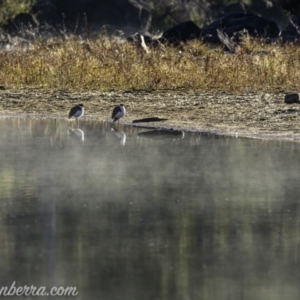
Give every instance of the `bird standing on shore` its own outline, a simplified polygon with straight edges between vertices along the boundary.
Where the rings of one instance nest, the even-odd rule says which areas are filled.
[[[84,112],[83,104],[78,104],[80,105],[77,105],[72,108],[71,109],[69,113],[69,120],[72,117],[78,118],[82,116],[83,116]]]
[[[119,104],[121,105],[115,107],[113,110],[111,118],[113,119],[113,122],[115,122],[121,118],[126,114],[126,112],[125,108],[123,104]]]

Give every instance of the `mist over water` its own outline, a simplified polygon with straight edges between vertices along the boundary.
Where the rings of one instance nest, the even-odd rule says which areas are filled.
[[[71,299],[123,299],[203,299],[238,299],[300,299],[299,248],[300,235],[299,176],[300,145],[292,142],[264,141],[192,134],[154,138],[138,136],[143,129],[119,125],[113,132],[107,123],[80,120],[79,124],[65,120],[47,120],[0,118],[0,286],[10,286],[16,280],[16,286],[30,285],[51,287],[56,286],[76,286],[79,294]]]

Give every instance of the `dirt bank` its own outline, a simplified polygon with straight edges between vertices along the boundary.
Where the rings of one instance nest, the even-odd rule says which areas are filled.
[[[20,89],[16,90],[6,90],[0,91],[0,115],[18,115],[35,117],[66,117],[71,107],[76,104],[83,103],[85,107],[85,118],[91,118],[101,120],[106,120],[110,117],[112,109],[115,105],[123,103],[127,110],[127,114],[121,121],[129,124],[135,119],[155,116],[168,119],[169,120],[154,125],[166,127],[172,127],[190,130],[209,131],[221,134],[250,137],[284,139],[300,141],[300,104],[284,104],[284,94],[279,92],[274,94],[260,93],[248,93],[235,95],[217,91],[207,92],[182,92],[178,91],[148,92],[103,92],[95,91],[83,92],[49,91],[34,89]]]

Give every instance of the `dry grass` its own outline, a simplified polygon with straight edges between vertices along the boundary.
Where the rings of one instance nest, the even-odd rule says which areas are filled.
[[[220,49],[212,49],[196,41],[177,47],[162,47],[158,49],[150,49],[149,53],[126,42],[122,42],[118,39],[101,36],[97,39],[83,41],[73,36],[71,36],[63,40],[59,39],[44,42],[39,38],[25,50],[20,48],[15,48],[11,51],[0,51],[0,84],[9,87],[40,87],[48,89],[86,90],[95,89],[104,91],[115,90],[144,90],[185,89],[204,90],[213,88],[232,92],[273,90],[277,88],[284,90],[294,90],[300,87],[300,48],[294,45],[273,45],[247,39],[242,43],[236,54],[229,54]]]

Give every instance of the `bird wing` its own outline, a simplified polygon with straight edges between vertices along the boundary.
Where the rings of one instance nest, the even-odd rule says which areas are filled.
[[[72,108],[71,109],[69,113],[69,117],[70,119],[73,115],[74,117],[74,115],[78,110],[78,106],[76,106]]]
[[[116,115],[120,112],[121,112],[121,108],[118,106],[117,106],[113,109],[112,116],[111,118],[115,118]]]

